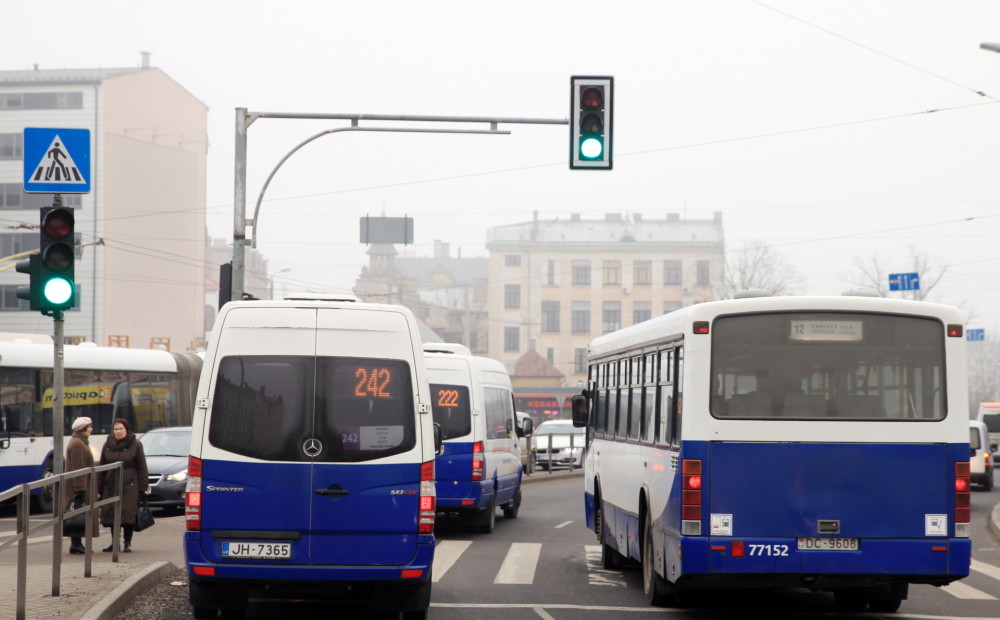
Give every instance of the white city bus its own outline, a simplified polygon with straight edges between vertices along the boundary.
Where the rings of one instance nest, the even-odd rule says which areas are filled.
[[[90,441],[92,451],[98,454],[115,418],[128,419],[134,431],[139,434],[156,427],[190,425],[202,360],[197,354],[83,345],[64,346],[64,446],[72,432],[69,424],[80,415],[93,419],[94,431]],[[0,347],[0,490],[51,475],[53,468],[53,345],[49,343],[1,341]],[[51,494],[37,490],[31,497],[35,511],[51,512]]]
[[[943,585],[967,575],[970,566],[969,443],[965,343],[960,312],[945,305],[859,296],[827,297],[761,297],[697,304],[593,340],[589,350],[588,406],[578,400],[573,423],[589,428],[585,461],[585,508],[588,527],[597,533],[605,568],[615,568],[628,559],[642,563],[645,594],[651,603],[662,604],[689,588],[732,587],[801,587],[832,592],[841,610],[896,611],[912,583]]]

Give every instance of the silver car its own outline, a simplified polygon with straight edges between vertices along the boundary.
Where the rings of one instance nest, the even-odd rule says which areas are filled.
[[[542,423],[535,432],[536,466],[544,469],[569,468],[582,467],[585,444],[585,428],[574,427],[571,420],[549,420]]]

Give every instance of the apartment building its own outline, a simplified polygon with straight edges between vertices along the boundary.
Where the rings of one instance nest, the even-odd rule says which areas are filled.
[[[722,281],[724,240],[721,212],[710,219],[683,219],[676,213],[657,218],[609,213],[602,219],[583,219],[576,213],[567,220],[538,220],[493,228],[486,234],[489,257],[489,356],[504,362],[512,371],[521,357],[533,350],[564,375],[563,386],[574,387],[585,381],[587,345],[593,338],[688,305],[714,299]]]
[[[0,236],[0,259],[38,248],[38,207],[52,204],[52,194],[23,194],[23,129],[29,127],[90,129],[91,193],[63,195],[63,203],[76,209],[78,306],[65,314],[66,339],[141,348],[156,346],[182,352],[205,336],[207,107],[164,72],[150,65],[148,54],[143,54],[139,66],[127,68],[0,70],[0,216],[4,226]],[[52,319],[27,309],[27,302],[16,298],[16,287],[27,284],[27,276],[10,267],[0,272],[0,331],[52,334]]]

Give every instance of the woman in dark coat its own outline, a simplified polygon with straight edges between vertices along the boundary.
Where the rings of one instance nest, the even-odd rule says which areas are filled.
[[[148,487],[148,471],[142,444],[131,430],[128,422],[122,418],[117,418],[113,424],[112,430],[102,450],[100,464],[104,465],[118,462],[122,462],[122,485],[121,522],[124,533],[124,552],[131,552],[131,543],[137,516],[140,493],[145,493]],[[116,471],[98,473],[98,485],[103,499],[116,495],[117,476]],[[109,504],[101,507],[101,524],[112,528],[114,517],[114,504]],[[113,543],[103,550],[108,553],[113,550]]]
[[[64,469],[66,473],[94,466],[94,458],[90,448],[89,437],[93,429],[90,417],[77,417],[72,424],[73,434],[66,446],[65,465]],[[87,494],[88,476],[78,476],[66,481],[64,488],[64,503],[66,509],[80,507],[89,501]],[[71,544],[69,550],[71,554],[85,554],[85,548],[82,542],[83,536],[71,536]],[[92,518],[92,537],[98,536],[100,530],[96,520]],[[82,535],[86,533],[81,530]]]

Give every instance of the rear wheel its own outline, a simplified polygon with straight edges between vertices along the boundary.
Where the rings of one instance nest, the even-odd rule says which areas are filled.
[[[479,514],[479,520],[477,529],[480,533],[492,533],[495,527],[496,515],[496,497],[494,493],[490,499],[489,505],[487,509]]]
[[[217,610],[213,608],[193,607],[193,617],[197,620],[211,620],[216,618],[217,614]]]
[[[990,491],[994,488],[993,471],[992,467],[988,467],[987,469],[985,482],[983,486],[985,491]]]
[[[655,606],[663,606],[668,602],[669,592],[665,580],[656,572],[655,561],[655,555],[652,534],[651,517],[646,513],[644,521],[642,552],[642,560],[644,593],[648,602]]]
[[[40,492],[32,495],[31,500],[32,511],[36,513],[47,514],[52,514],[53,510],[53,494],[54,484],[41,488]],[[43,480],[54,476],[53,467],[53,461],[47,458],[43,466],[42,476]]]
[[[421,609],[423,610],[418,610],[406,612],[402,613],[403,620],[426,620],[428,616],[428,609]]]
[[[595,527],[601,548],[601,558],[603,568],[611,570],[616,569],[620,569],[623,565],[623,557],[613,548],[605,542],[606,530],[605,516],[602,503],[599,495],[595,495]]]
[[[521,506],[522,497],[520,488],[519,487],[515,497],[507,504],[503,505],[502,509],[505,518],[510,519],[515,519],[518,515],[520,504]]]
[[[864,592],[859,588],[846,588],[834,591],[834,597],[835,605],[838,611],[851,613],[864,611],[868,602]]]

